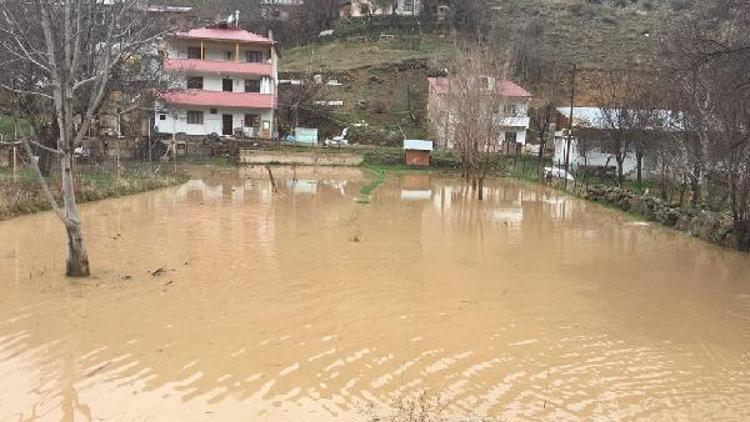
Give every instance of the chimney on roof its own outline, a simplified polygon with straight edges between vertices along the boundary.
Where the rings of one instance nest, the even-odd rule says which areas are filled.
[[[272,41],[274,41],[273,34],[273,30],[269,29],[268,32],[268,38]]]

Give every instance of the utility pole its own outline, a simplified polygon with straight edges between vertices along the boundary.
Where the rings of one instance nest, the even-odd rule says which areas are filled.
[[[571,86],[572,84],[571,97],[569,118],[568,125],[568,130],[566,142],[566,146],[564,167],[566,172],[565,178],[567,186],[567,174],[569,170],[570,156],[570,151],[572,140],[572,130],[574,109],[576,90],[576,79],[577,65],[574,63],[572,71],[572,79]]]
[[[18,122],[20,111],[20,99],[18,94],[14,95],[15,102],[14,113],[13,117],[14,131],[14,144],[12,148],[12,152],[13,156],[12,158],[13,168],[13,180],[16,184],[18,178],[17,169],[17,147],[15,143],[19,140],[19,122]],[[15,89],[16,82],[14,79],[13,83]]]

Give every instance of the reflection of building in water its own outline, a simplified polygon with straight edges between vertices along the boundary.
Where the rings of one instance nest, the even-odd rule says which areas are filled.
[[[511,224],[520,223],[530,218],[532,222],[540,218],[560,220],[570,220],[582,211],[586,204],[545,188],[534,189],[524,188],[513,183],[509,183],[498,186],[490,185],[485,187],[485,199],[482,203],[488,211],[488,217],[498,222]],[[471,189],[465,185],[459,183],[450,185],[442,185],[432,193],[432,208],[445,215],[476,201]]]
[[[502,223],[515,224],[520,224],[523,220],[524,213],[523,208],[519,206],[518,208],[500,208],[493,211],[492,216],[497,221]]]
[[[320,182],[324,186],[330,187],[336,191],[338,191],[341,196],[346,196],[347,181],[339,180],[324,180]]]
[[[222,201],[224,200],[239,204],[244,202],[247,185],[237,184],[226,181],[213,185],[203,180],[197,179],[193,179],[178,188],[176,195],[178,199],[191,201],[206,202]]]
[[[401,200],[430,200],[432,196],[432,192],[430,175],[424,174],[413,174],[411,175],[407,175],[403,177],[402,181]]]
[[[315,180],[299,180],[295,181],[291,180],[286,180],[285,183],[286,187],[291,190],[295,194],[313,194],[313,195],[317,193],[317,186],[318,182]]]
[[[409,200],[411,201],[416,200],[430,200],[432,195],[432,190],[401,190],[401,200]]]
[[[193,179],[184,184],[177,190],[176,197],[181,200],[188,199],[186,200],[203,201],[220,201],[223,196],[223,189],[222,185],[210,186],[202,180]]]
[[[543,210],[546,217],[554,219],[570,219],[574,213],[582,208],[583,203],[561,194],[547,190],[521,190],[520,201],[525,204],[530,203],[538,203]]]

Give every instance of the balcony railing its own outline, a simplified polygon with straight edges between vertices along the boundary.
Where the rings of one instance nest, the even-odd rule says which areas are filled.
[[[249,76],[273,76],[273,65],[266,63],[238,62],[234,61],[212,61],[196,59],[183,59],[167,58],[164,63],[164,70],[171,72],[194,73],[223,75],[227,74]]]
[[[225,92],[217,91],[183,90],[161,93],[160,98],[168,103],[186,106],[216,107],[237,108],[245,108],[266,109],[275,108],[276,102],[275,94]]]

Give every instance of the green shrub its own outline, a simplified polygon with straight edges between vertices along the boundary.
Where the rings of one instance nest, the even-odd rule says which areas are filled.
[[[404,156],[403,151],[399,150],[373,150],[367,151],[364,155],[364,159],[365,163],[369,164],[380,165],[399,165],[404,163]]]
[[[363,126],[361,127],[352,127],[347,134],[350,142],[361,145],[385,146],[390,147],[400,147],[402,144],[402,136],[396,132],[381,128],[369,126]]]
[[[433,152],[431,163],[431,167],[441,168],[445,168],[456,169],[460,168],[460,160],[456,154],[451,151],[442,150],[438,150]]]

